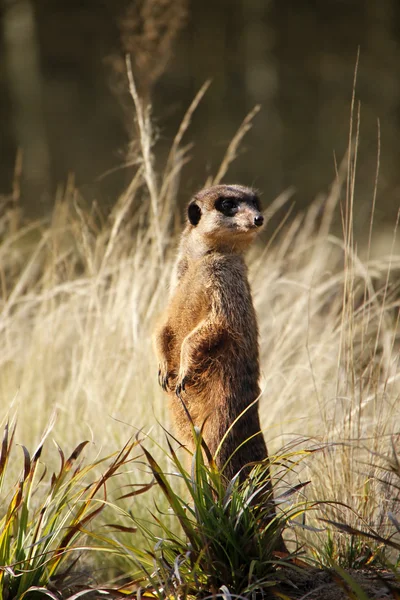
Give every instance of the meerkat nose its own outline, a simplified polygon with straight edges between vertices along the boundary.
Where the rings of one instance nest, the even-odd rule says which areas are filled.
[[[262,226],[264,221],[264,217],[261,215],[259,215],[254,218],[254,224],[258,227]]]

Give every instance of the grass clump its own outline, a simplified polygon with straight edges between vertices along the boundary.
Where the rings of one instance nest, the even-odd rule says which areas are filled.
[[[200,432],[196,432],[196,449],[193,455],[191,473],[188,473],[168,441],[173,480],[165,474],[150,452],[144,451],[154,477],[170,508],[171,512],[179,523],[180,534],[168,527],[159,516],[153,515],[160,528],[160,536],[151,535],[143,522],[138,521],[138,526],[145,530],[152,547],[148,554],[155,568],[150,577],[153,587],[162,598],[168,596],[179,597],[211,595],[225,593],[242,595],[249,597],[254,593],[264,593],[266,589],[277,586],[276,566],[280,561],[284,564],[287,554],[275,550],[286,523],[295,509],[275,513],[274,502],[270,494],[269,468],[265,463],[254,466],[250,475],[244,482],[239,483],[239,475],[227,483],[208,452],[208,464],[206,464],[202,449],[207,451]],[[183,487],[183,495],[177,492]]]
[[[131,459],[130,455],[137,442],[128,442],[120,452],[86,465],[81,460],[81,455],[88,441],[80,443],[67,458],[61,448],[57,446],[60,461],[59,470],[48,477],[47,469],[40,463],[44,442],[50,431],[49,427],[33,455],[23,445],[23,470],[18,481],[5,497],[7,501],[2,503],[0,517],[0,600],[10,600],[44,593],[54,598],[60,598],[62,593],[74,588],[80,577],[71,577],[71,573],[83,552],[101,552],[107,550],[86,542],[90,524],[103,512],[107,502],[107,484]],[[15,426],[10,427],[7,422],[4,431],[0,456],[0,493],[6,477],[6,470],[9,463],[15,436]],[[96,478],[92,473],[107,462],[109,462],[102,475]]]

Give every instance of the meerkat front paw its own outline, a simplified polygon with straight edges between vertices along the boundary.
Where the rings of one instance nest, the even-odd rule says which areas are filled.
[[[188,383],[188,379],[185,375],[177,384],[175,390],[176,395],[179,397],[182,392],[185,392],[187,381]]]
[[[169,391],[169,385],[170,373],[166,364],[161,364],[160,362],[159,366],[158,375],[158,382],[164,391]]]
[[[189,374],[189,370],[181,366],[176,382],[175,391],[176,395],[179,397],[181,393],[186,391],[186,386],[188,385],[190,378]]]

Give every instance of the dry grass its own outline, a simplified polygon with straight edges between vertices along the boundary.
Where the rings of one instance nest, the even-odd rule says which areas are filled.
[[[86,438],[95,442],[95,452],[109,453],[122,446],[133,430],[142,429],[158,441],[163,433],[157,422],[169,427],[165,398],[157,385],[157,367],[152,349],[151,333],[166,296],[176,240],[177,193],[186,151],[180,144],[202,92],[187,113],[160,181],[153,169],[151,122],[131,80],[131,91],[136,107],[140,151],[137,156],[137,170],[131,184],[106,221],[95,209],[84,210],[71,182],[57,200],[49,222],[33,223],[11,232],[6,215],[1,226],[7,231],[0,246],[1,315],[2,351],[0,357],[0,426],[10,414],[18,413],[17,440],[33,448],[55,409],[58,413],[53,436],[64,448],[72,448]],[[260,412],[271,452],[293,439],[310,437],[303,445],[325,447],[305,462],[301,478],[311,478],[310,498],[344,501],[358,513],[357,519],[348,508],[339,518],[360,525],[363,519],[371,525],[381,519],[387,505],[387,486],[373,480],[378,459],[369,453],[388,454],[392,437],[400,428],[399,336],[398,332],[399,290],[395,284],[400,268],[400,255],[394,253],[372,260],[361,260],[352,235],[353,163],[341,169],[329,195],[274,233],[271,229],[249,258],[250,273],[259,320],[263,374]],[[343,193],[344,239],[333,236],[330,223]],[[286,200],[282,196],[265,211],[268,218]],[[224,174],[235,156],[235,145],[222,164]]]

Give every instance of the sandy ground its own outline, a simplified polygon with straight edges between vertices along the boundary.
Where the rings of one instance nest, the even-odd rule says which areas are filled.
[[[351,598],[359,598],[342,579],[335,572],[321,571],[313,569],[305,569],[300,571],[289,570],[284,586],[284,592],[289,598],[299,600],[347,600]],[[397,577],[390,571],[361,569],[363,570],[348,570],[348,574],[367,596],[368,600],[400,599],[400,573]]]

